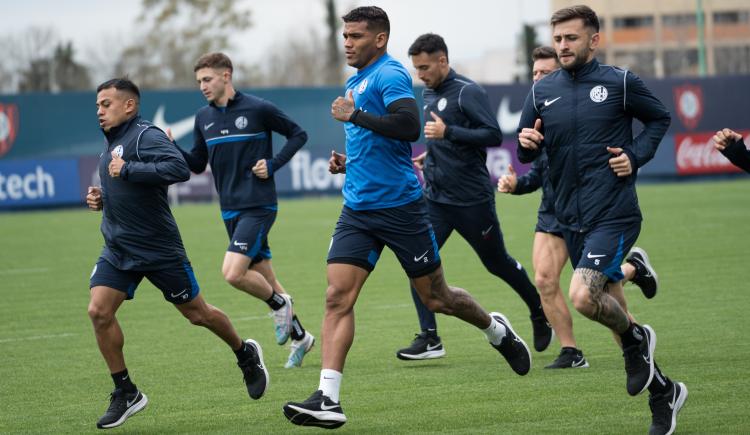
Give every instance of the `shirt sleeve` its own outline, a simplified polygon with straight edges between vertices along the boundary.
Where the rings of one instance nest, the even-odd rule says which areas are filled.
[[[190,176],[190,171],[185,160],[175,144],[170,141],[164,132],[154,127],[149,127],[142,134],[137,145],[137,153],[139,160],[133,160],[126,162],[121,173],[121,179],[131,182],[158,185],[167,185],[188,180]]]
[[[542,174],[544,170],[541,158],[536,158],[532,164],[529,171],[522,176],[517,178],[516,188],[511,194],[520,195],[534,192],[542,186]]]
[[[287,141],[282,149],[268,162],[269,176],[285,165],[296,153],[300,149],[304,146],[308,139],[307,133],[297,124],[275,105],[268,101],[264,101],[262,112],[264,126],[269,130],[276,132],[286,137]]]
[[[632,73],[626,71],[625,84],[625,108],[626,112],[644,124],[644,129],[631,143],[623,146],[623,150],[629,157],[634,167],[639,168],[643,166],[653,158],[660,143],[671,123],[671,116],[663,104],[654,96],[639,77]]]
[[[721,153],[730,160],[731,163],[745,171],[750,173],[750,151],[746,148],[743,138],[727,146]]]
[[[413,91],[412,80],[404,68],[398,68],[392,65],[385,65],[381,70],[378,82],[380,94],[383,100],[384,106],[387,107],[397,100],[408,98],[415,99]]]
[[[200,128],[199,117],[196,115],[195,120],[193,136],[194,140],[194,144],[192,150],[188,152],[179,147],[175,141],[175,145],[189,166],[190,171],[197,174],[205,171],[208,161],[208,149],[202,132]]]
[[[465,85],[459,96],[459,106],[464,114],[470,121],[470,127],[467,128],[456,125],[448,125],[444,135],[447,140],[455,143],[480,147],[485,147],[499,145],[502,143],[502,134],[495,115],[490,106],[488,98],[485,91],[479,86],[475,84]]]
[[[536,120],[539,116],[534,105],[534,88],[532,85],[532,89],[527,96],[522,111],[521,116],[517,130],[517,134],[521,132],[523,128],[533,128]],[[544,140],[539,146],[538,150],[531,150],[521,146],[520,141],[517,141],[517,153],[519,160],[523,163],[529,163],[535,160],[541,152],[541,149],[544,145]],[[542,135],[544,128],[542,125]]]

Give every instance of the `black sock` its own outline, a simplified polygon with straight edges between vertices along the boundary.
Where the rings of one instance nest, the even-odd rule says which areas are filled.
[[[632,346],[639,345],[644,338],[644,331],[635,323],[631,322],[627,330],[620,335],[621,340],[623,349]]]
[[[296,313],[293,317],[292,325],[291,334],[290,334],[293,340],[301,340],[305,335],[305,330],[302,326],[298,319]]]
[[[286,300],[278,293],[272,290],[272,294],[270,298],[266,300],[266,302],[272,310],[276,311],[281,308],[286,304]]]
[[[127,393],[132,393],[137,391],[137,387],[133,384],[131,380],[127,369],[120,372],[111,374],[116,389],[120,389]]]
[[[438,338],[437,329],[430,329],[432,328],[428,329],[422,330],[423,334],[424,332],[427,337]]]
[[[665,394],[669,392],[672,386],[672,381],[666,376],[661,372],[658,366],[654,360],[654,376],[652,381],[648,387],[649,393],[653,395],[661,395]]]
[[[562,351],[568,350],[577,353],[578,351],[579,350],[575,347],[566,346],[561,348]]]
[[[243,342],[239,349],[234,350],[234,352],[236,356],[238,361],[245,361],[252,356],[252,351],[248,345],[243,341]]]

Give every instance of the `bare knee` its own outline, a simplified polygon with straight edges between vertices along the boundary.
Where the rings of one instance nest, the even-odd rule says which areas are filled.
[[[244,277],[246,270],[240,270],[229,268],[223,271],[223,275],[226,282],[236,288],[238,288],[242,285],[242,281]]]
[[[560,288],[559,283],[559,277],[555,276],[555,275],[543,272],[539,272],[535,274],[535,284],[539,292],[542,297],[551,297],[556,295]]]
[[[569,294],[570,299],[572,304],[577,311],[582,314],[586,315],[590,314],[592,310],[592,306],[591,295],[587,288],[571,288]]]
[[[105,307],[92,303],[90,303],[88,307],[88,314],[90,318],[95,329],[105,328],[112,324],[115,317],[114,315],[114,311]]]
[[[349,313],[353,309],[354,301],[352,296],[355,292],[342,286],[331,284],[328,285],[326,292],[326,312],[336,313],[342,315]]]

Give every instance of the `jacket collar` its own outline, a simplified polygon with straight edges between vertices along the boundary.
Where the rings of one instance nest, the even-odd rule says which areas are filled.
[[[117,126],[113,127],[107,132],[102,129],[103,133],[109,144],[120,138],[128,131],[133,124],[138,122],[142,118],[136,113],[133,117],[128,120]]]
[[[434,89],[435,92],[441,92],[448,83],[456,78],[457,76],[456,72],[451,67],[449,71],[449,72],[442,82],[435,88]]]
[[[567,77],[572,78],[581,78],[597,70],[599,66],[599,61],[594,57],[592,60],[574,70],[574,71],[563,70]]]
[[[225,107],[227,108],[237,104],[239,102],[244,98],[244,96],[240,91],[236,90],[234,96],[227,101],[227,105]],[[218,106],[213,102],[211,102],[210,105],[216,108],[222,109]]]

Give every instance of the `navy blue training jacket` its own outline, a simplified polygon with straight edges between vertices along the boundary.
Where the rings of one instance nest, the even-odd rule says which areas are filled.
[[[563,228],[574,231],[587,231],[601,222],[636,222],[642,220],[635,189],[636,170],[652,159],[661,140],[668,128],[671,120],[669,112],[635,74],[609,65],[603,65],[594,59],[574,71],[560,69],[535,83],[525,102],[518,129],[533,128],[536,119],[541,118],[544,138],[541,147],[546,149],[549,160],[549,175],[555,197],[554,204],[556,217]],[[614,156],[607,151],[606,146],[622,148],[630,159],[634,174],[627,177],[617,177],[607,161]],[[518,143],[518,155],[521,162],[528,163],[535,159],[541,151],[524,148]],[[637,137],[633,137],[632,126],[633,117],[644,123],[644,129]]]
[[[542,189],[542,196],[539,208],[537,213],[547,213],[554,214],[554,192],[549,178],[548,159],[544,148],[541,154],[534,160],[529,171],[522,176],[518,177],[516,187],[512,194],[519,195],[530,193],[535,191],[541,187]]]
[[[225,108],[219,108],[212,103],[199,109],[195,117],[194,134],[194,145],[190,153],[180,149],[193,173],[200,173],[205,170],[207,163],[210,163],[222,210],[239,210],[256,207],[275,205],[277,201],[276,191],[273,173],[285,165],[307,141],[307,133],[271,102],[238,91]],[[257,162],[266,158],[269,170],[269,178],[261,179],[255,176],[251,169]],[[273,131],[281,134],[287,138],[287,143],[276,156],[273,155],[272,136]]]
[[[119,269],[145,271],[162,269],[168,266],[185,262],[187,258],[177,225],[169,207],[167,192],[169,184],[189,180],[190,174],[187,163],[163,131],[137,116],[105,133],[106,151],[101,154],[98,169],[102,188],[103,214],[101,229],[105,242],[101,256]],[[119,177],[113,178],[107,173],[114,149],[125,162]]]
[[[427,140],[427,153],[424,166],[425,195],[429,200],[450,205],[468,206],[494,200],[494,190],[486,164],[486,147],[500,145],[502,141],[502,134],[483,88],[467,78],[457,74],[451,69],[450,73],[436,89],[424,89],[424,121],[433,121],[430,112],[437,114],[447,126],[443,138],[438,140],[433,139]]]

